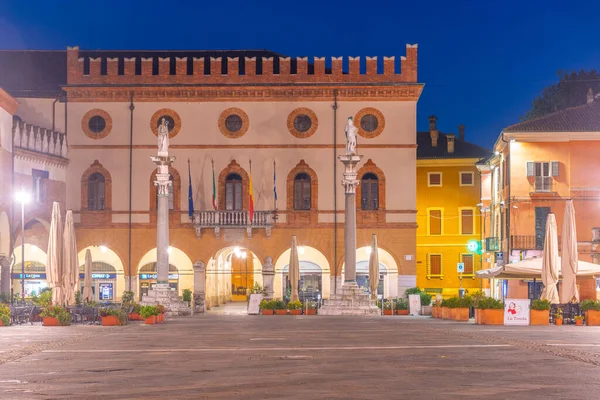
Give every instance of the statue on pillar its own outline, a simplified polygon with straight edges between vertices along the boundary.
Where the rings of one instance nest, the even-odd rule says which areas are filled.
[[[169,136],[169,132],[168,127],[169,122],[164,118],[162,118],[161,123],[158,127],[158,157],[168,157]]]
[[[346,147],[346,155],[356,155],[357,135],[358,129],[353,123],[353,118],[349,117],[345,128],[346,142],[347,140]]]

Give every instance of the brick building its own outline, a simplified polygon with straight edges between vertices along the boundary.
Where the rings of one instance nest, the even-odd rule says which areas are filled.
[[[194,286],[194,266],[206,269],[206,300],[208,307],[239,298],[254,283],[261,283],[263,270],[273,268],[275,296],[285,295],[290,239],[295,234],[301,247],[301,287],[304,292],[327,298],[343,277],[343,211],[342,168],[336,157],[346,147],[343,126],[351,115],[359,128],[358,152],[364,156],[359,173],[357,255],[359,280],[365,282],[371,233],[378,233],[383,293],[392,297],[415,284],[416,224],[416,104],[424,86],[417,82],[417,45],[406,45],[406,55],[397,60],[393,57],[341,58],[292,58],[266,51],[84,51],[76,47],[61,51],[0,51],[0,84],[17,102],[12,123],[12,137],[31,146],[30,126],[61,143],[60,161],[46,146],[27,150],[38,160],[49,158],[43,168],[26,165],[15,169],[15,176],[26,175],[32,191],[38,169],[49,173],[40,175],[48,190],[42,202],[29,211],[26,226],[37,220],[41,224],[26,235],[26,265],[38,266],[45,259],[43,236],[52,200],[58,199],[74,211],[81,265],[86,248],[91,250],[98,282],[112,287],[116,299],[127,288],[141,295],[154,281],[156,254],[156,211],[155,166],[149,156],[156,153],[158,124],[165,118],[170,128],[170,154],[177,157],[170,175],[173,180],[170,209],[170,281],[180,291]],[[248,214],[250,175],[253,183],[254,209],[252,223]],[[192,219],[188,214],[190,175],[195,212]],[[213,208],[213,176],[216,202]]]

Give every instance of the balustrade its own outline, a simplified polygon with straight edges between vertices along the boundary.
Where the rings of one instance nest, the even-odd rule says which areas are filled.
[[[14,147],[62,158],[67,158],[67,148],[66,137],[64,133],[59,132],[26,123],[15,117],[13,124],[13,133]]]
[[[215,210],[213,211],[195,211],[193,217],[193,224],[198,237],[201,237],[201,229],[213,228],[218,239],[220,233],[220,229],[225,228],[242,228],[246,229],[248,236],[251,237],[252,229],[257,228],[266,229],[268,239],[270,236],[270,231],[273,224],[273,211],[254,211],[252,220],[250,220],[248,211],[244,210],[229,211],[221,210]]]

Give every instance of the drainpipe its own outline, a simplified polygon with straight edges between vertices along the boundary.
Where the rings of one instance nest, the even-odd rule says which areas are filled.
[[[132,292],[132,269],[131,267],[132,257],[131,253],[132,249],[132,187],[133,145],[133,119],[134,111],[135,107],[133,101],[133,92],[131,92],[130,97],[130,103],[129,107],[130,113],[130,132],[129,155],[129,208],[128,231],[128,271],[129,275],[128,286],[128,290]]]
[[[59,100],[61,96],[59,96],[53,101],[52,108],[52,131],[53,133],[56,129],[55,128],[55,116],[56,104]]]
[[[333,255],[334,287],[334,294],[338,293],[337,292],[337,221],[337,161],[336,157],[337,153],[337,138],[336,134],[337,130],[337,107],[338,109],[337,100],[338,90],[334,88],[333,93],[334,97],[333,110],[333,195],[334,209],[333,248]]]
[[[511,248],[510,228],[511,222],[511,207],[512,207],[510,199],[510,158],[509,156],[507,161],[506,159],[506,175],[505,179],[507,184],[507,195],[505,196],[506,200],[505,204],[506,208],[506,224],[507,246],[507,257],[504,262],[510,262]],[[510,156],[510,142],[504,141],[504,132],[502,132],[501,139],[508,147],[508,152]]]

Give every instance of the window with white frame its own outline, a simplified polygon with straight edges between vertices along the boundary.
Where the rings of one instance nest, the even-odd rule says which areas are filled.
[[[552,192],[552,178],[559,176],[559,162],[555,161],[545,162],[535,162],[531,161],[527,163],[527,177],[533,177],[534,192]]]
[[[428,186],[433,187],[441,187],[442,185],[442,173],[440,172],[428,172]]]
[[[460,172],[460,186],[474,186],[474,173],[472,172]]]
[[[427,279],[434,277],[435,278],[443,278],[442,254],[435,254],[429,253],[427,257]]]
[[[472,235],[474,232],[474,214],[473,209],[460,209],[461,227],[461,234],[466,235]]]

